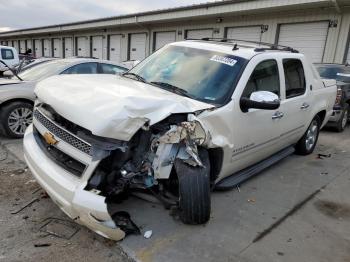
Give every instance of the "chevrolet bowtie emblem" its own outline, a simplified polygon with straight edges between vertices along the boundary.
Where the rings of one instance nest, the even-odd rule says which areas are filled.
[[[54,135],[49,132],[46,132],[43,137],[44,137],[45,140],[47,144],[48,144],[52,146],[57,144],[59,142],[55,139]]]

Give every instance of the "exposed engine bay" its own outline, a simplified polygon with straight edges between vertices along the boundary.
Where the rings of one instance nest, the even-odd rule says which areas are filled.
[[[105,197],[107,206],[126,200],[131,193],[147,200],[151,198],[162,203],[166,209],[179,207],[179,192],[178,177],[176,173],[176,166],[179,161],[190,168],[198,167],[203,168],[209,164],[207,159],[202,159],[199,153],[199,148],[205,144],[209,136],[193,114],[174,114],[152,126],[144,125],[128,142],[93,136],[91,132],[70,122],[58,114],[48,104],[40,104],[36,107],[47,117],[63,128],[91,145],[90,153],[94,161],[100,161],[89,179],[85,190],[96,194]],[[125,220],[126,215],[112,212],[110,214],[116,224],[126,233],[138,233],[137,227],[129,223],[120,222],[120,216]],[[70,168],[74,168],[73,162],[68,159],[63,162]],[[62,154],[56,158],[65,158]]]

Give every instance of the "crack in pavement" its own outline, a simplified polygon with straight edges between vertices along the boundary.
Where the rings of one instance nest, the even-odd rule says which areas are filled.
[[[253,245],[261,240],[271,233],[282,224],[290,217],[297,213],[299,211],[308,203],[312,200],[329,185],[335,181],[338,178],[345,174],[348,169],[349,168],[344,168],[340,173],[323,186],[315,191],[311,194],[306,197],[295,205],[284,215],[271,225],[256,236],[253,240],[253,241],[240,251],[237,255],[240,255],[248,249]]]

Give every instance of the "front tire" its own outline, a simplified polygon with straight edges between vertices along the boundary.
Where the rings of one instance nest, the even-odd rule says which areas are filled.
[[[321,121],[318,115],[312,121],[310,125],[305,133],[301,139],[300,139],[295,148],[296,149],[296,153],[302,155],[307,155],[312,154],[316,146],[318,139],[321,125]]]
[[[200,159],[202,160],[204,167],[194,167],[182,162],[184,161],[176,158],[175,165],[175,169],[178,177],[179,191],[179,204],[180,218],[183,223],[194,225],[203,224],[209,221],[211,209],[210,190],[210,168],[209,155],[207,151],[201,148],[199,152]]]
[[[336,129],[337,132],[343,132],[348,122],[349,114],[349,106],[347,103],[344,107],[340,120],[337,122]]]
[[[17,101],[19,102],[14,102],[7,105],[2,108],[0,112],[0,123],[5,134],[6,135],[11,138],[23,138],[26,128],[32,123],[33,113],[33,105],[27,102],[23,102]]]

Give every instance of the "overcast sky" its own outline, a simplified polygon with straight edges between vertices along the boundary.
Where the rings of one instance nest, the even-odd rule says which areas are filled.
[[[99,18],[139,12],[195,4],[206,2],[214,2],[209,0],[0,0],[0,31],[3,31],[50,25]]]

